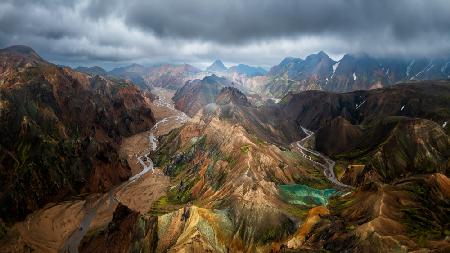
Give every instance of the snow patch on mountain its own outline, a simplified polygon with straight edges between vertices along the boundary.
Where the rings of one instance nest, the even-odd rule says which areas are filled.
[[[415,75],[416,76],[411,77],[410,81],[411,80],[413,80],[421,74],[426,72],[430,70],[434,65],[433,66],[431,61],[426,67]]]
[[[338,66],[339,66],[340,62],[336,62],[336,63],[332,65],[333,70],[332,74],[330,78],[332,79]]]
[[[412,60],[408,66],[407,65],[406,76],[409,76],[411,72],[411,69],[415,62],[415,60]]]
[[[360,102],[362,103],[356,104],[355,109],[358,110],[366,101],[365,99],[364,101]]]

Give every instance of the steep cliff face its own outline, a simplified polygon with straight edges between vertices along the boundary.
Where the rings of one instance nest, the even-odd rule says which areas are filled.
[[[398,116],[415,117],[429,119],[442,124],[450,118],[450,101],[447,99],[450,94],[450,83],[447,81],[423,81],[396,85],[387,88],[365,91],[358,91],[340,94],[318,91],[309,91],[296,94],[289,94],[281,100],[280,104],[287,117],[291,119],[296,120],[298,124],[308,128],[316,130],[324,126],[333,119],[340,116],[355,125],[364,124],[370,124],[378,121],[388,116]]]
[[[102,252],[118,253],[129,252],[155,252],[157,239],[157,217],[145,217],[123,205],[119,205],[114,212],[112,221],[103,229],[85,237],[81,243],[78,251],[87,253]]]
[[[0,126],[2,130],[0,134],[0,165],[1,169],[0,186],[1,217],[8,221],[22,218],[28,213],[50,201],[58,201],[69,195],[84,192],[104,191],[129,177],[130,171],[126,161],[120,158],[117,149],[122,137],[148,129],[154,124],[153,114],[147,104],[145,96],[139,92],[138,88],[129,83],[112,81],[98,76],[94,77],[66,68],[60,68],[43,60],[31,48],[17,46],[0,50]]]
[[[450,166],[447,162],[450,156],[450,138],[439,125],[431,121],[423,119],[419,119],[402,118],[400,119],[391,119],[390,122],[383,122],[372,130],[366,130],[359,140],[353,141],[356,145],[345,153],[339,155],[340,159],[360,161],[366,165],[364,170],[360,174],[357,184],[366,184],[375,180],[386,183],[390,183],[398,179],[419,174],[439,173],[446,174],[450,173]]]
[[[317,136],[315,142],[317,149],[322,151],[327,154],[330,155],[338,154],[348,150],[352,149],[357,142],[362,136],[362,130],[357,126],[353,125],[343,117],[338,116],[317,131]]]

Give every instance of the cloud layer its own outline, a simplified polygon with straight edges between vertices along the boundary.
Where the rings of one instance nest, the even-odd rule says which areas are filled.
[[[437,56],[450,54],[450,6],[446,0],[388,0],[368,1],[346,0],[317,0],[313,1],[291,0],[188,0],[70,0],[66,1],[50,0],[3,0],[0,4],[0,47],[16,44],[30,45],[45,57],[58,63],[73,65],[94,65],[113,66],[131,62],[149,63],[168,62],[188,62],[202,66],[218,57],[229,63],[243,62],[256,65],[269,66],[277,63],[285,56],[303,57],[308,54],[323,50],[336,57],[346,53],[366,52],[380,56]]]

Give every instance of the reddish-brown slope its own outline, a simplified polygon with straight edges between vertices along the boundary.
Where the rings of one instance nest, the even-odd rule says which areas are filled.
[[[30,47],[17,46],[0,50],[0,127],[2,131],[0,135],[0,217],[6,220],[21,218],[29,212],[50,201],[57,201],[69,195],[83,192],[104,191],[129,177],[130,171],[126,162],[119,157],[118,148],[122,136],[128,136],[134,133],[146,130],[154,124],[154,118],[145,98],[134,85],[125,82],[119,83],[100,77],[93,77],[65,68],[58,67],[43,60]]]

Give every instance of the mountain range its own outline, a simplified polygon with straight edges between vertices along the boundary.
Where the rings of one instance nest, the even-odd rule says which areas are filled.
[[[346,54],[338,61],[333,61],[325,52],[321,52],[307,56],[304,60],[299,58],[286,58],[279,64],[271,68],[268,74],[270,80],[266,86],[267,92],[274,94],[284,95],[289,91],[295,91],[310,90],[314,89],[338,92],[344,92],[385,87],[402,81],[417,80],[444,80],[450,78],[450,69],[448,66],[450,62],[450,57],[444,58],[414,59],[392,58],[378,58],[372,57],[367,54]]]
[[[262,68],[241,64],[227,68],[221,60],[216,60],[203,71],[188,64],[180,65],[162,65],[150,67],[145,67],[135,64],[125,67],[117,68],[109,72],[104,71],[98,67],[92,68],[78,68],[79,71],[92,74],[101,74],[131,80],[142,88],[163,87],[175,90],[179,89],[189,80],[199,79],[212,74],[224,77],[235,83],[239,84],[249,91],[258,93],[264,96],[280,98],[290,92],[298,92],[308,90],[321,90],[337,92],[344,92],[379,88],[389,86],[402,81],[419,80],[444,80],[450,78],[450,57],[421,58],[395,57],[387,58],[373,57],[365,53],[355,54],[346,54],[338,61],[333,60],[324,51],[309,55],[305,59],[289,57],[282,60],[279,64],[274,66],[268,71]]]
[[[188,65],[162,65],[147,67],[135,64],[107,72],[98,67],[72,69],[51,64],[26,45],[0,49],[0,229],[0,252],[294,252],[448,252],[450,248],[450,102],[450,80],[420,80],[421,79],[447,79],[447,60],[383,60],[364,55],[345,55],[338,63],[322,52],[303,58],[287,58],[262,75],[253,75],[254,68],[227,67],[217,60],[207,72]]]

